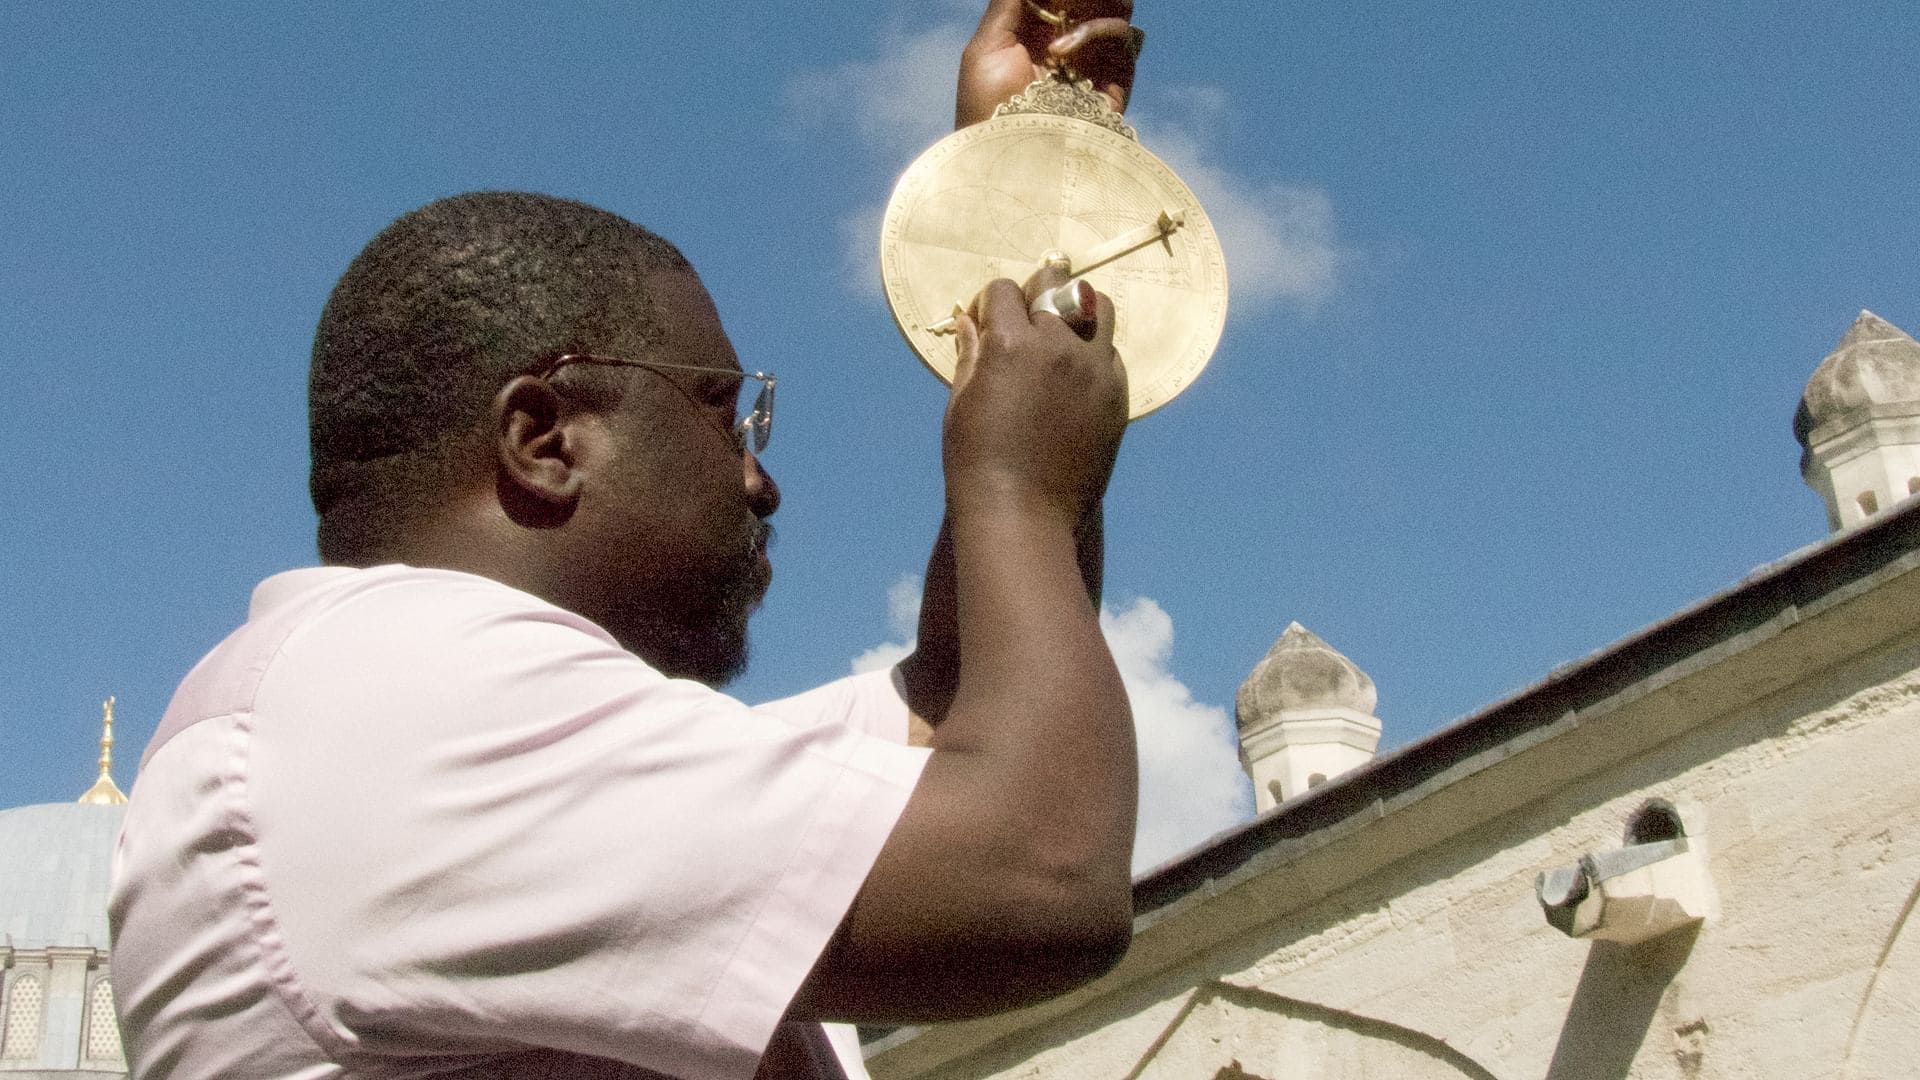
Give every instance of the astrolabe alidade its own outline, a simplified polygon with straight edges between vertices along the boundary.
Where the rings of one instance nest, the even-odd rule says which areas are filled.
[[[986,121],[957,131],[929,148],[901,175],[885,211],[880,240],[881,276],[892,315],[915,352],[936,375],[950,383],[956,367],[955,306],[964,309],[989,281],[1003,277],[1022,282],[1044,265],[1057,265],[1114,298],[1117,313],[1115,343],[1128,371],[1130,419],[1160,408],[1195,380],[1217,347],[1227,308],[1227,273],[1217,233],[1191,190],[1168,166],[1147,150],[1094,85],[1063,69],[1034,82]]]

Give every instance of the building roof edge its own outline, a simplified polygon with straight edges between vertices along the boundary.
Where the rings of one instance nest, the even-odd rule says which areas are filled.
[[[1886,513],[1755,569],[1735,584],[1580,659],[1554,669],[1541,680],[1278,807],[1140,876],[1133,885],[1136,916],[1151,914],[1228,875],[1279,842],[1301,838],[1373,811],[1386,801],[1405,796],[1482,755],[1502,749],[1582,709],[1596,705],[1707,650],[1908,561],[1920,566],[1920,498],[1906,500]]]

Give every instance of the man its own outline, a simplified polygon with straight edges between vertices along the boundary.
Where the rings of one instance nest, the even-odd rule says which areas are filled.
[[[1107,969],[1127,944],[1135,769],[1127,704],[1095,619],[1099,506],[1125,421],[1125,385],[1106,299],[1088,327],[1029,312],[1030,293],[1055,281],[991,283],[959,325],[959,366],[944,425],[947,519],[930,565],[920,650],[894,674],[857,677],[754,710],[712,690],[744,664],[746,619],[770,578],[764,535],[780,494],[757,457],[770,433],[772,379],[743,373],[708,294],[676,248],[613,214],[545,196],[487,193],[446,199],[401,218],[367,246],[335,287],[316,333],[311,386],[314,497],[323,567],[278,574],[256,589],[248,622],[188,674],[146,753],[115,862],[116,994],[136,1077],[726,1077],[858,1074],[857,1047],[829,1047],[817,1021],[899,1022],[973,1016],[1054,995]],[[1033,76],[1048,49],[1071,57],[1123,103],[1138,45],[1124,0],[1082,4],[1079,27],[1059,36],[1022,0],[993,0],[963,60],[957,120],[972,123]],[[927,749],[902,745],[911,717],[932,725]]]

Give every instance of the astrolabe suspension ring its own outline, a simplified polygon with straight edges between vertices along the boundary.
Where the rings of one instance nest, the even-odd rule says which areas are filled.
[[[1065,13],[1053,10],[1050,5],[1039,3],[1034,0],[1024,0],[1026,8],[1043,21],[1061,31],[1067,29],[1071,21]]]

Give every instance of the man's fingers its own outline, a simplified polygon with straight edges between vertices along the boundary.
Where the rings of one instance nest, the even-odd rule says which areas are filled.
[[[975,43],[1016,40],[1029,49],[1036,64],[1045,53],[1065,60],[1092,42],[1096,53],[1108,41],[1130,56],[1137,56],[1144,33],[1135,33],[1129,25],[1134,4],[1130,0],[989,0],[973,38]],[[1052,13],[1055,17],[1043,16],[1042,11]]]
[[[1112,299],[1107,294],[1096,292],[1096,329],[1090,340],[1101,346],[1112,346],[1117,326],[1116,309]],[[1114,362],[1118,363],[1118,355],[1116,350]],[[1124,374],[1124,365],[1120,369]]]
[[[1048,50],[1055,57],[1069,58],[1091,44],[1100,46],[1117,45],[1128,53],[1129,57],[1136,57],[1144,45],[1145,31],[1132,25],[1126,18],[1107,17],[1076,24],[1066,33],[1050,42]]]
[[[981,329],[989,332],[997,325],[1017,319],[1023,324],[1029,321],[1027,307],[1030,302],[1021,288],[1008,279],[1001,278],[990,282],[982,292],[976,302],[976,308]]]
[[[1029,305],[1044,292],[1064,284],[1070,277],[1065,267],[1054,265],[1043,265],[1030,276],[1022,290]]]
[[[1020,25],[1023,13],[1024,0],[990,0],[976,31],[976,37],[992,34],[1001,34],[1012,35]]]
[[[1078,278],[1056,288],[1045,291],[1030,304],[1030,311],[1036,318],[1041,315],[1050,314],[1059,318],[1081,339],[1092,341],[1098,328],[1097,292],[1085,278]]]
[[[1011,320],[1036,326],[1045,318],[1059,318],[1081,339],[1110,347],[1114,333],[1114,309],[1111,298],[1099,293],[1083,279],[1072,283],[1079,288],[1072,296],[1059,296],[1056,292],[1071,281],[1066,271],[1056,266],[1043,266],[1030,277],[1024,287],[1017,287],[1007,278],[991,282],[974,301],[974,319],[965,322],[956,317],[956,329],[962,339],[959,347],[963,359],[978,358],[980,333],[991,333],[996,326],[1015,325]],[[1035,310],[1035,302],[1054,292],[1053,302],[1043,310]]]
[[[1133,0],[1037,0],[1048,5],[1052,10],[1063,12],[1073,23],[1088,22],[1107,17],[1130,18],[1135,10]]]
[[[1136,62],[1145,40],[1145,32],[1119,17],[1103,17],[1079,24],[1048,45],[1049,56],[1090,80],[1109,97],[1117,111],[1124,111],[1131,95],[1136,73]]]
[[[956,366],[952,386],[954,392],[960,391],[972,376],[979,356],[980,340],[978,326],[973,316],[956,305],[954,313],[956,340]]]

